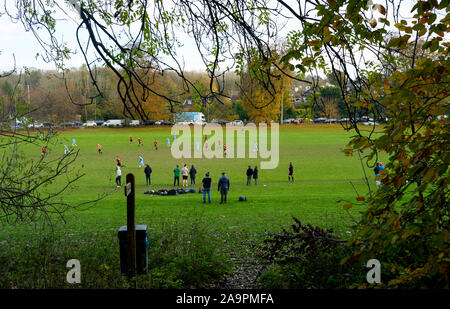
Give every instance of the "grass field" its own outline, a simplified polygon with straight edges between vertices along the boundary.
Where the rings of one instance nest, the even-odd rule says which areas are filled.
[[[362,180],[364,176],[360,162],[357,157],[346,157],[342,151],[352,134],[343,130],[339,125],[306,125],[302,126],[284,126],[280,128],[280,155],[278,168],[271,170],[261,170],[257,159],[174,159],[166,142],[170,134],[170,128],[147,127],[137,128],[101,128],[69,130],[58,134],[58,143],[48,149],[49,157],[60,155],[64,152],[64,144],[70,146],[74,137],[80,154],[73,168],[86,174],[78,181],[75,188],[64,196],[67,202],[79,203],[94,199],[99,195],[106,194],[100,201],[81,210],[74,210],[67,214],[66,223],[54,227],[53,236],[49,236],[48,228],[39,231],[28,225],[4,226],[0,234],[0,247],[7,248],[0,256],[1,271],[6,278],[0,282],[0,286],[45,287],[68,287],[55,273],[65,278],[65,262],[70,258],[79,258],[82,265],[92,265],[84,272],[89,279],[89,272],[97,273],[99,268],[105,267],[102,272],[117,279],[118,257],[117,230],[122,225],[126,225],[126,200],[123,189],[117,189],[115,183],[115,156],[119,156],[122,162],[122,185],[128,172],[136,176],[136,224],[148,224],[150,236],[150,268],[156,265],[163,267],[165,262],[158,260],[158,256],[172,248],[175,256],[179,246],[188,253],[196,251],[188,245],[196,243],[193,239],[220,252],[223,263],[231,257],[249,254],[255,244],[260,243],[266,232],[276,232],[292,223],[293,216],[306,223],[334,229],[338,236],[345,238],[352,222],[348,215],[336,201],[341,200],[355,201],[356,194],[350,180],[361,195],[369,190]],[[198,170],[195,189],[199,188],[205,172],[210,171],[212,178],[212,204],[202,204],[202,194],[187,194],[176,196],[157,196],[142,194],[148,189],[173,188],[173,169],[177,163],[180,167],[193,164]],[[24,283],[18,279],[19,268],[14,267],[14,259],[27,263],[21,251],[27,243],[36,250],[42,247],[42,240],[46,237],[52,238],[51,244],[66,242],[67,246],[53,245],[46,249],[48,269],[32,270],[37,273]],[[229,203],[219,205],[220,195],[216,188],[221,171],[225,171],[230,179]],[[144,159],[152,168],[152,188],[146,187],[143,168],[138,168],[138,155],[142,155]],[[258,165],[259,171],[258,185],[246,186],[246,170],[248,165]],[[92,279],[82,287],[118,287],[110,277],[104,279],[106,284],[91,273]],[[37,159],[40,155],[40,147],[29,146],[26,150],[27,155]],[[293,162],[295,182],[290,184],[287,179],[289,162]],[[166,285],[153,280],[149,287],[177,287],[175,276],[173,283]],[[354,207],[349,212],[357,217],[361,209]],[[103,155],[97,154],[97,143],[103,145]],[[247,196],[247,202],[238,202],[238,196]],[[156,138],[160,149],[155,150],[152,143]],[[137,140],[140,136],[144,146],[138,146]],[[53,256],[61,265],[56,264],[48,255]],[[371,180],[373,171],[366,169]],[[43,261],[36,257],[36,266]],[[129,135],[133,136],[133,144],[129,142]],[[35,283],[42,276],[43,283]],[[209,277],[202,278],[198,281],[207,281]],[[53,273],[50,277],[41,273]],[[170,238],[169,244],[162,241]],[[98,261],[103,251],[104,257]],[[152,272],[153,278],[158,277]]]

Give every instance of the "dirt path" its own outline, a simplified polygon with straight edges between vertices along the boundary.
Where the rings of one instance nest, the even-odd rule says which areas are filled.
[[[257,281],[264,267],[249,257],[250,258],[237,258],[234,260],[235,264],[234,268],[231,273],[224,282],[220,283],[217,288],[222,289],[255,289],[262,288],[260,284]]]
[[[255,245],[260,242],[250,241],[245,241],[245,240],[240,243],[235,243],[235,247],[231,248],[227,248],[227,254],[233,263],[233,267],[229,274],[225,277],[223,281],[219,282],[208,287],[208,288],[221,289],[261,289],[262,287],[257,281],[265,267],[255,255],[256,249]]]

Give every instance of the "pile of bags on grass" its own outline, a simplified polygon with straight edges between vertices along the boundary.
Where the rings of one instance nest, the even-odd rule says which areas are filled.
[[[163,189],[159,190],[156,191],[152,190],[150,190],[143,193],[145,194],[169,196],[172,195],[177,195],[190,193],[194,193],[197,191],[194,189]]]

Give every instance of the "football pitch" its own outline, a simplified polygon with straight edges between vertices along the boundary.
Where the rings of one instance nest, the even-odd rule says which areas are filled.
[[[100,194],[106,194],[105,198],[81,212],[73,213],[79,218],[84,218],[87,224],[95,225],[106,221],[118,225],[126,223],[125,212],[126,200],[123,187],[127,173],[134,174],[136,181],[136,222],[144,224],[149,218],[153,221],[160,217],[176,219],[182,213],[201,212],[207,221],[219,229],[236,229],[244,231],[260,231],[277,229],[281,225],[289,225],[292,215],[306,222],[334,228],[341,233],[348,216],[336,202],[340,200],[355,201],[356,194],[351,181],[361,195],[369,190],[362,180],[364,176],[361,164],[357,156],[347,158],[342,151],[352,134],[345,132],[339,125],[285,126],[280,129],[279,163],[277,168],[261,170],[259,164],[262,159],[233,158],[209,159],[174,159],[166,138],[173,144],[170,128],[147,127],[128,129],[112,129],[104,128],[69,130],[58,135],[59,142],[48,150],[49,155],[61,155],[64,150],[63,143],[70,147],[74,137],[77,145],[73,150],[79,150],[79,156],[73,168],[85,174],[76,184],[76,188],[66,195],[65,199],[74,203],[84,202],[95,198]],[[185,163],[189,169],[193,164],[197,170],[196,185],[188,186],[198,191],[206,172],[210,172],[212,180],[212,204],[202,204],[202,194],[195,193],[173,196],[159,196],[143,194],[148,190],[173,189],[173,170],[177,164],[181,168]],[[217,184],[222,172],[226,172],[231,184],[227,204],[221,205]],[[144,168],[138,166],[138,155],[144,157],[144,162],[152,167],[152,187],[146,187]],[[253,168],[257,165],[259,170],[258,184],[246,185],[246,171],[249,165]],[[122,166],[122,189],[116,188],[116,155],[120,158]],[[288,166],[293,162],[295,182],[288,182]],[[239,196],[247,196],[247,202],[238,202]],[[97,144],[102,144],[102,155],[97,152]],[[35,147],[33,155],[40,156],[40,149]],[[371,180],[373,172],[365,168]],[[158,151],[154,146],[153,141],[158,140]],[[138,138],[142,138],[142,145],[138,146]],[[133,136],[133,143],[129,142],[129,136]]]
[[[126,200],[123,187],[127,173],[134,174],[136,181],[136,224],[148,225],[150,237],[149,251],[157,253],[162,247],[160,240],[176,229],[179,233],[174,242],[191,243],[190,237],[199,226],[208,233],[208,242],[223,250],[226,256],[244,254],[250,250],[247,240],[259,242],[266,236],[266,232],[280,232],[282,227],[288,228],[293,222],[292,217],[296,217],[303,223],[334,230],[338,237],[346,238],[353,223],[349,215],[357,218],[364,205],[358,205],[346,212],[342,207],[345,202],[337,203],[338,200],[356,202],[357,192],[364,196],[369,189],[363,181],[364,175],[358,156],[346,157],[342,151],[353,134],[345,131],[338,125],[296,125],[280,127],[279,163],[276,169],[260,169],[261,158],[251,159],[242,158],[202,159],[174,159],[167,143],[167,137],[173,143],[170,128],[164,127],[117,128],[91,128],[67,130],[58,133],[56,143],[48,147],[48,159],[64,154],[64,145],[71,147],[73,137],[77,143],[72,152],[78,151],[78,157],[71,169],[85,174],[64,197],[65,201],[74,204],[83,203],[104,195],[99,201],[68,212],[63,223],[55,225],[52,229],[61,235],[59,241],[75,244],[70,246],[62,259],[78,254],[82,264],[108,265],[117,272],[118,250],[117,232],[120,226],[126,225]],[[212,204],[203,203],[203,195],[198,193],[163,196],[143,194],[148,190],[173,189],[173,168],[185,165],[189,168],[194,165],[197,170],[196,185],[188,187],[197,191],[206,172],[210,173],[212,180]],[[10,240],[20,238],[36,244],[43,236],[33,230],[33,225],[5,226],[0,235],[0,243],[4,246],[11,246]],[[217,184],[222,171],[231,179],[227,204],[221,204]],[[257,164],[259,171],[258,184],[246,185],[246,171],[249,165],[253,168]],[[144,168],[138,165],[139,155],[152,167],[151,187],[146,186]],[[122,165],[122,188],[116,188],[116,155],[120,158]],[[26,147],[26,157],[38,159],[42,153],[39,145]],[[2,265],[13,263],[12,253],[3,252]],[[291,161],[294,167],[294,182],[288,182],[288,168]],[[372,169],[365,167],[371,186],[375,188]],[[97,263],[98,251],[106,252],[104,259]],[[97,152],[97,144],[102,144],[102,155]],[[104,287],[99,282],[86,287]],[[245,196],[248,201],[238,202],[239,196]],[[15,253],[20,260],[20,249],[18,244]],[[150,267],[156,263],[150,254]],[[158,151],[153,144],[154,140],[158,140]],[[138,138],[142,139],[143,146],[138,146]],[[64,264],[57,272],[64,273]],[[86,254],[97,261],[90,262]],[[49,286],[61,286],[57,284],[48,283]],[[13,277],[6,285],[11,286]],[[134,142],[128,141],[131,135]],[[52,186],[62,185],[55,182]],[[64,250],[59,248],[58,255]]]

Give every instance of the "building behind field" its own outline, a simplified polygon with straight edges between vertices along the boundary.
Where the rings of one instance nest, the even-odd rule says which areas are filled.
[[[205,122],[206,121],[205,116],[203,113],[199,112],[183,112],[175,115],[175,122],[180,122],[197,123],[201,124]]]

